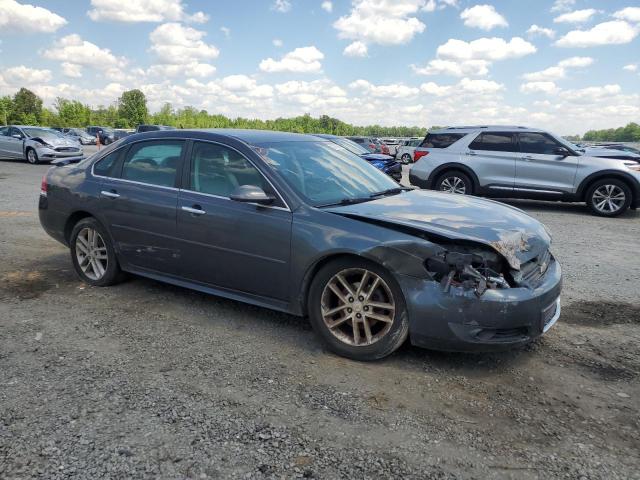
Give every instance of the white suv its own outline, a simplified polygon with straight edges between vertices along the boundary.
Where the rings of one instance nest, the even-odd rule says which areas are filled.
[[[537,129],[509,126],[480,126],[476,127],[453,127],[429,132],[414,153],[416,163],[411,167],[409,178],[412,184],[420,187],[461,194],[474,194],[505,198],[530,198],[535,199],[586,202],[595,214],[610,217],[619,215],[630,207],[636,209],[640,204],[640,162],[583,155],[573,144],[553,134]]]

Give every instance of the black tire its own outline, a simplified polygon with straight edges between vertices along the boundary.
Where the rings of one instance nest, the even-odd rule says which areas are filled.
[[[404,153],[401,157],[401,159],[400,159],[402,163],[407,164],[411,163],[412,158],[410,154],[406,153]]]
[[[94,217],[88,217],[79,221],[74,227],[71,234],[69,243],[72,262],[76,273],[83,282],[95,286],[109,286],[120,282],[125,277],[120,268],[110,237],[102,225]],[[98,232],[106,249],[107,265],[103,275],[99,278],[91,278],[84,272],[79,263],[77,248],[77,243],[79,234],[88,228]]]
[[[25,158],[27,162],[33,165],[35,165],[39,163],[39,159],[37,153],[35,149],[31,147],[28,147],[25,151]]]
[[[615,217],[627,211],[632,201],[632,192],[630,188],[624,181],[614,178],[603,178],[593,183],[588,189],[585,196],[585,200],[594,215],[605,217]],[[606,201],[606,193],[609,188],[611,192],[611,202]],[[605,204],[601,204],[604,200]]]
[[[401,346],[408,337],[409,327],[408,315],[403,293],[394,277],[386,270],[377,264],[364,259],[344,257],[335,260],[327,264],[318,271],[311,284],[308,297],[308,311],[311,324],[314,330],[331,351],[341,356],[360,361],[371,361],[380,359],[389,355]],[[384,333],[373,343],[362,345],[351,345],[337,338],[325,323],[322,313],[322,302],[323,294],[328,283],[337,273],[353,270],[365,269],[381,278],[393,297],[392,301],[395,305],[392,321],[388,330]],[[353,323],[345,322],[344,327],[352,329]],[[371,330],[379,324],[386,328],[384,323],[376,322]]]
[[[450,170],[439,175],[434,184],[434,189],[440,191],[444,191],[452,193],[468,195],[473,194],[473,183],[469,176],[458,170]],[[455,191],[451,190],[454,185],[455,187]]]

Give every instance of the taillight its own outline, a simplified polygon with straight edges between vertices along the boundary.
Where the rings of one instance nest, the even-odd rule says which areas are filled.
[[[375,144],[369,144],[369,148],[375,151],[376,149],[376,148]]]
[[[414,153],[414,163],[418,161],[421,158],[428,155],[430,153],[427,151],[420,151],[416,150]]]
[[[42,177],[40,194],[42,196],[47,196],[47,191],[48,187],[46,178],[46,174]]]

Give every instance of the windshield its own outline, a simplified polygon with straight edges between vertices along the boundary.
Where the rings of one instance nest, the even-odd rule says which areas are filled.
[[[330,140],[338,145],[339,145],[353,153],[359,155],[371,153],[366,149],[360,145],[353,141],[345,138],[339,137],[335,138],[331,138]]]
[[[316,141],[306,142],[294,141],[292,142],[278,142],[258,144],[256,150],[274,170],[278,172],[297,193],[312,205],[317,206],[362,198],[389,189],[397,188],[399,184],[358,156],[332,142],[326,141]]]
[[[563,138],[557,135],[553,134],[551,134],[553,137],[555,139],[563,145],[573,151],[578,152],[584,152],[584,148],[582,148]]]
[[[53,137],[64,138],[63,134],[57,131],[51,129],[39,128],[23,128],[23,129],[27,136],[32,137]]]

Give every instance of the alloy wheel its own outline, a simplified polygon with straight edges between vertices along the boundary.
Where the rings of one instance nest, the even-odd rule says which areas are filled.
[[[457,194],[466,194],[466,186],[464,181],[461,177],[451,176],[443,179],[440,185],[440,191]]]
[[[327,282],[321,297],[321,311],[323,320],[330,333],[343,343],[353,346],[367,346],[375,343],[384,337],[391,329],[395,316],[395,301],[391,290],[385,281],[376,273],[366,269],[358,268],[350,268],[337,273]]]
[[[27,158],[28,162],[32,164],[36,164],[38,159],[37,160],[37,155],[35,151],[36,150],[30,149],[27,152]]]
[[[85,227],[79,232],[76,238],[75,248],[78,264],[83,273],[91,280],[100,280],[106,273],[108,266],[108,252],[104,240],[98,231],[89,227]]]
[[[598,187],[593,193],[592,198],[592,202],[595,209],[605,214],[611,214],[619,211],[624,205],[626,201],[626,196],[624,190],[616,185],[610,184],[606,184]]]

